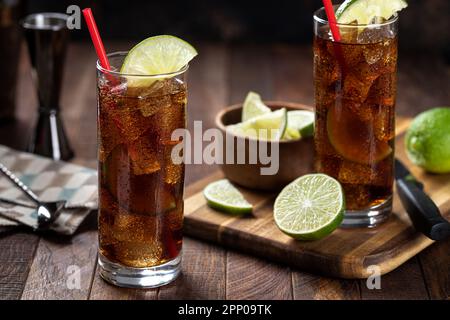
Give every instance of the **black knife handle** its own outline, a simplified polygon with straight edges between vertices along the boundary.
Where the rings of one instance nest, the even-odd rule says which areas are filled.
[[[431,239],[436,241],[445,239],[450,236],[450,223],[441,216],[439,209],[431,199],[418,187],[414,181],[402,179],[398,179],[397,182],[398,193],[404,207],[413,223],[414,227]]]

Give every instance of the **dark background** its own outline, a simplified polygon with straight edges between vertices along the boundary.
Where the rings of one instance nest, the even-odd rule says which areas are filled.
[[[312,16],[314,11],[323,5],[321,0],[278,0],[274,1],[232,0],[191,0],[149,1],[139,0],[117,1],[108,0],[90,1],[62,0],[28,0],[27,12],[55,11],[64,12],[69,5],[76,4],[82,8],[90,6],[92,8],[103,38],[108,39],[143,39],[149,36],[159,34],[173,34],[192,42],[203,41],[221,41],[229,43],[257,42],[262,43],[284,42],[289,43],[311,43],[312,31]],[[400,26],[400,47],[402,51],[433,51],[444,54],[449,62],[450,42],[450,0],[408,0],[409,7],[401,13]],[[87,38],[88,34],[83,23],[83,30],[73,32],[73,39]],[[336,5],[343,1],[335,0]]]

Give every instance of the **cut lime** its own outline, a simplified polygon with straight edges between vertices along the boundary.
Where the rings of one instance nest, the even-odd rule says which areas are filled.
[[[296,129],[289,126],[289,119],[288,122],[288,126],[286,129],[285,133],[282,138],[284,140],[293,140],[300,139],[301,137],[300,132]]]
[[[203,192],[209,206],[215,209],[225,212],[238,215],[243,214],[250,213],[252,210],[252,206],[249,202],[245,200],[242,194],[226,179],[222,179],[211,183],[207,186],[205,188]]]
[[[339,107],[334,105],[329,108],[327,116],[327,126],[328,138],[331,144],[339,155],[348,160],[362,164],[372,165],[384,159],[388,156],[392,154],[393,150],[387,140],[377,139],[374,137],[373,126],[368,126],[366,122],[345,106]]]
[[[324,237],[336,229],[341,223],[344,217],[345,201],[343,191],[339,182],[332,177],[322,174],[309,174],[296,179],[284,188],[275,200],[274,209],[274,221],[281,231],[297,239],[304,240],[316,240]]]
[[[284,137],[282,138],[289,139],[296,139],[302,137],[306,137],[314,135],[313,134],[314,118],[314,113],[310,111],[304,110],[297,110],[293,111],[288,111],[287,114],[288,122],[288,126]]]
[[[283,108],[278,110],[255,117],[243,122],[233,125],[227,126],[227,130],[231,132],[236,135],[255,138],[259,139],[276,141],[280,139],[284,135],[287,125],[287,112],[285,108]]]
[[[148,38],[140,42],[129,51],[124,61],[120,71],[122,73],[138,75],[161,75],[161,79],[169,76],[167,74],[179,71],[191,61],[197,54],[195,48],[185,41],[176,37],[168,35],[161,35]],[[127,81],[134,86],[147,85],[152,80],[135,77]]]
[[[261,99],[260,95],[254,92],[250,91],[247,95],[247,96],[244,102],[242,112],[242,121],[246,121],[255,117],[271,112],[271,109],[264,104]]]
[[[375,18],[381,18],[385,20],[389,19],[397,12],[407,7],[406,1],[402,0],[346,0],[341,4],[336,12],[336,16],[338,23],[348,24],[357,21],[357,24],[362,25],[373,23]]]

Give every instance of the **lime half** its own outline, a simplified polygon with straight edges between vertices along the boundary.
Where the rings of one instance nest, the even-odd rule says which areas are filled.
[[[197,54],[195,48],[185,41],[174,36],[166,35],[161,35],[148,38],[142,41],[132,48],[127,55],[124,61],[120,71],[122,73],[140,75],[163,75],[173,73],[179,71],[191,61]],[[146,85],[150,81],[147,79],[142,79],[137,77],[130,79],[133,86]]]
[[[285,132],[287,125],[287,112],[285,108],[283,108],[275,111],[258,116],[237,124],[227,126],[227,130],[231,132],[236,135],[255,138],[265,140],[270,140],[275,141],[280,140],[283,136]]]
[[[293,111],[287,111],[288,125],[285,134],[283,138],[286,139],[298,139],[298,138],[311,136],[313,135],[314,117],[314,113],[310,111],[304,110],[297,110]]]
[[[336,229],[341,223],[344,217],[345,201],[343,191],[339,182],[332,177],[322,174],[309,174],[296,179],[284,188],[275,200],[274,209],[274,221],[281,231],[297,239],[304,240],[316,240],[324,237]]]
[[[338,23],[342,23],[347,24],[356,21],[360,25],[366,25],[374,22],[374,18],[380,18],[387,20],[393,16],[397,12],[407,7],[406,1],[402,0],[346,0],[341,4],[336,12],[336,16]]]
[[[252,211],[252,206],[249,202],[245,200],[242,194],[226,179],[222,179],[211,183],[207,186],[205,188],[203,192],[209,206],[215,209],[225,212],[238,215],[249,213]]]
[[[254,92],[250,91],[247,95],[247,96],[244,102],[242,112],[242,121],[246,121],[248,120],[264,114],[272,112],[271,111],[271,109],[264,104],[261,99],[260,95]]]

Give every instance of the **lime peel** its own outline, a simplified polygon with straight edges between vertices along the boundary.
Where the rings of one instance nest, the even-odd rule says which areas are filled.
[[[312,136],[314,129],[314,114],[312,111],[304,110],[293,110],[287,112],[288,124],[285,135],[283,138],[288,139],[296,139],[304,137]]]
[[[220,211],[238,215],[250,213],[253,207],[244,197],[237,188],[232,185],[228,179],[222,179],[217,181],[213,182],[206,186],[203,192],[205,198],[209,206]]]

